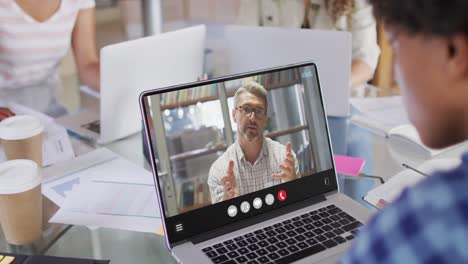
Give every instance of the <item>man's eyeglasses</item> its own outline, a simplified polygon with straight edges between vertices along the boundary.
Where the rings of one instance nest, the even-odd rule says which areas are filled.
[[[253,107],[249,105],[243,105],[238,107],[235,109],[239,110],[242,115],[248,117],[249,115],[250,117],[252,113],[255,113],[255,117],[259,118],[263,118],[266,117],[266,110],[262,108],[259,108]]]

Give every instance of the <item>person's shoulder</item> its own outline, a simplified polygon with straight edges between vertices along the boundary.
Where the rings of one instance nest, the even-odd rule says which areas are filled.
[[[431,251],[438,254],[445,255],[449,253],[444,250],[439,249],[434,241],[442,245],[456,249],[468,246],[468,237],[459,240],[457,245],[453,244],[454,237],[450,235],[460,232],[468,235],[468,213],[468,191],[468,167],[463,165],[450,171],[436,173],[412,188],[404,190],[399,198],[374,216],[361,231],[350,252],[345,259],[358,259],[365,256],[378,262],[384,262],[397,255],[408,254],[410,258],[418,260],[425,254],[421,250],[417,250],[416,244],[425,245],[424,250]],[[376,247],[381,251],[391,252],[382,259],[383,254],[375,251]],[[400,245],[395,248],[391,245]],[[459,255],[454,258],[463,257]]]

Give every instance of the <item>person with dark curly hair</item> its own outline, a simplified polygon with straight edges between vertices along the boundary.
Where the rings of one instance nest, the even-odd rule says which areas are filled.
[[[369,0],[374,8],[375,15],[385,23],[386,32],[393,46],[395,55],[395,73],[410,120],[416,127],[422,140],[428,147],[441,148],[468,140],[468,0]],[[461,164],[453,170],[437,172],[409,190],[405,190],[398,199],[376,215],[359,233],[347,255],[342,259],[342,263],[468,263],[468,151],[462,154]]]

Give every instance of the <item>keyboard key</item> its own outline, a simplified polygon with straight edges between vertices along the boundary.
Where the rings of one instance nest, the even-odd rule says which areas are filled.
[[[226,241],[222,243],[225,245],[226,245],[234,243],[233,240],[229,239],[231,240],[226,240]]]
[[[296,245],[301,249],[304,249],[310,246],[305,242],[301,242]]]
[[[351,223],[342,227],[341,228],[346,231],[350,231],[355,229],[363,225],[359,222],[354,222],[352,223]]]
[[[259,248],[256,244],[252,244],[252,245],[247,246],[248,249],[252,251],[258,250]]]
[[[234,241],[240,241],[244,239],[243,236],[241,236],[234,238]]]
[[[283,233],[287,231],[284,227],[279,227],[275,229],[274,228],[275,232],[279,233]]]
[[[313,231],[311,231],[317,235],[323,234],[324,232],[322,229],[318,228],[314,229]]]
[[[266,241],[260,241],[258,244],[258,246],[263,248],[268,246],[270,244]]]
[[[324,234],[327,238],[332,238],[336,236],[335,234],[331,232],[328,232]]]
[[[348,241],[353,239],[356,237],[354,235],[350,235],[345,238],[348,240]]]
[[[281,257],[276,253],[271,253],[267,255],[270,259],[275,260]]]
[[[328,211],[327,210],[327,208],[324,207],[317,210],[320,212]]]
[[[345,218],[350,215],[346,214],[348,213],[342,212],[338,214],[341,218]]]
[[[321,221],[316,221],[312,223],[315,227],[320,227],[324,225]]]
[[[272,238],[268,238],[267,240],[270,244],[274,244],[278,242],[279,240],[277,238],[273,237]]]
[[[344,233],[344,230],[340,229],[342,228],[338,228],[334,230],[333,229],[333,233],[337,234],[335,235],[340,235]]]
[[[262,233],[262,234],[257,235],[256,238],[259,240],[263,240],[268,238],[268,236]]]
[[[222,255],[211,259],[213,262],[214,263],[216,264],[224,262],[228,260],[229,259],[226,255]]]
[[[309,232],[304,233],[304,236],[308,238],[310,238],[314,237],[314,234],[313,233],[309,231]]]
[[[213,249],[211,247],[208,247],[201,250],[204,252],[210,251]]]
[[[248,260],[245,256],[241,256],[235,259],[238,263],[244,263],[248,261]]]
[[[299,216],[302,218],[305,218],[309,216],[309,213],[306,213]]]
[[[346,238],[345,240],[344,238],[340,236],[337,236],[332,239],[339,244],[344,243],[346,242]]]
[[[318,210],[315,210],[309,213],[311,216],[317,214],[318,212]]]
[[[288,219],[288,220],[283,221],[282,224],[285,225],[290,224],[292,221]]]
[[[319,235],[314,238],[320,242],[322,242],[328,239],[326,237],[322,235]]]
[[[340,219],[341,218],[335,215],[331,215],[329,218],[334,221],[336,221]]]
[[[329,214],[338,214],[342,212],[341,209],[340,209],[336,207],[337,208],[333,208],[327,211]]]
[[[283,226],[282,225],[284,224],[280,223],[277,223],[272,226],[276,228]]]
[[[306,240],[305,236],[301,235],[297,235],[299,236],[294,237],[295,240],[299,242],[304,241]]]
[[[250,251],[246,248],[241,248],[237,251],[240,255],[244,255],[248,253]]]
[[[209,251],[204,253],[210,258],[213,258],[219,255],[214,251]]]
[[[257,253],[251,252],[247,254],[246,257],[251,260],[256,258],[259,256],[256,254]]]
[[[260,263],[267,263],[271,261],[267,258],[268,257],[263,256],[259,258],[256,260]]]
[[[312,222],[313,221],[309,218],[305,218],[300,221],[305,222],[303,223],[308,224]]]
[[[267,226],[269,227],[266,227],[262,230],[267,231],[271,230],[274,228],[271,226]]]
[[[288,255],[289,253],[290,252],[285,249],[280,249],[278,252],[279,255],[284,256]]]
[[[322,212],[318,214],[323,218],[326,218],[330,216],[329,214],[325,212]]]
[[[334,228],[338,228],[342,225],[337,222],[332,222],[330,225]]]
[[[271,246],[267,246],[266,249],[267,250],[270,252],[274,252],[278,250],[279,249],[275,246],[273,245],[269,245]]]
[[[239,247],[243,247],[249,244],[244,240],[241,241],[237,242],[237,244]]]
[[[275,237],[280,240],[284,240],[288,238],[289,237],[285,234],[281,234]]]
[[[299,216],[298,216],[293,218],[292,217],[293,222],[301,219],[300,218]]]
[[[284,228],[287,230],[293,230],[295,227],[291,224],[287,224],[289,225],[285,225]]]
[[[230,244],[225,247],[230,251],[231,251],[235,250],[239,248],[237,245],[233,244]]]
[[[260,249],[256,251],[256,254],[260,256],[264,256],[264,255],[268,254],[268,250],[267,252],[266,249]]]
[[[298,241],[294,240],[296,239],[290,238],[285,241],[288,245],[293,245]]]
[[[253,232],[253,233],[257,235],[263,233],[264,232],[263,229],[260,229]]]
[[[286,232],[286,235],[290,237],[293,237],[297,235],[297,233],[296,232],[291,230],[291,231]]]
[[[295,233],[302,234],[306,232],[306,230],[304,228],[300,227],[298,228],[295,230],[293,230],[297,232]]]
[[[247,264],[258,264],[260,263],[255,260],[250,260],[252,261],[248,261]]]
[[[216,248],[216,252],[219,254],[224,254],[228,252],[228,250],[226,248],[222,247],[217,249]]]
[[[290,252],[292,252],[293,253],[299,251],[299,248],[294,245],[290,246],[287,248]]]
[[[304,258],[309,256],[320,252],[326,249],[323,245],[319,244],[317,244],[313,246],[297,252],[288,256],[275,260],[275,263],[281,264],[290,263]]]
[[[278,243],[277,242],[276,246],[281,249],[282,248],[286,247],[288,245],[284,242],[282,241]]]
[[[333,222],[330,218],[323,218],[321,221],[326,224],[329,224]]]
[[[332,230],[333,228],[332,227],[328,225],[325,225],[321,227],[323,230],[327,232]]]
[[[255,235],[252,233],[248,233],[243,236],[246,238],[252,237]]]
[[[310,218],[311,220],[315,222],[316,221],[320,220],[322,218],[318,215],[312,215]]]
[[[315,228],[312,224],[308,224],[304,226],[305,229],[310,230],[314,229]]]
[[[231,258],[232,259],[234,259],[238,257],[239,255],[236,251],[232,251],[232,252],[227,253],[227,256]]]
[[[351,222],[345,219],[340,219],[338,222],[344,226],[345,225],[347,225],[351,223]]]
[[[268,230],[265,234],[269,236],[269,237],[273,237],[277,235],[277,233],[275,231],[271,230],[269,232]]]
[[[356,220],[356,219],[349,215],[345,216],[344,218],[351,222],[355,222]]]
[[[315,239],[311,238],[313,239],[309,239],[306,241],[309,245],[313,245],[318,243]]]
[[[338,244],[334,241],[332,240],[327,240],[321,243],[326,246],[328,248],[330,248],[335,246]]]
[[[330,209],[335,208],[335,204],[334,206],[333,204],[328,206],[325,208]]]
[[[247,238],[246,241],[251,244],[255,243],[259,242],[257,241],[259,240],[254,237],[249,237],[251,238]]]
[[[214,246],[215,250],[217,248],[223,247],[223,244],[221,243],[219,243],[215,245]]]
[[[296,221],[292,224],[297,227],[300,227],[306,224],[302,223],[304,222],[297,220],[299,221]]]

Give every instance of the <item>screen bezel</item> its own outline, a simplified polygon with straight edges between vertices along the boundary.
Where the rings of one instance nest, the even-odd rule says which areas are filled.
[[[188,240],[198,235],[215,230],[242,220],[257,216],[283,207],[334,191],[338,190],[337,180],[328,123],[318,74],[317,67],[314,62],[305,62],[262,70],[228,76],[205,81],[195,82],[150,90],[142,93],[139,98],[141,111],[143,116],[144,128],[146,134],[153,173],[153,177],[160,207],[160,212],[166,235],[166,240],[170,249],[175,245]],[[301,178],[294,181],[281,184],[264,189],[228,200],[190,211],[173,216],[166,217],[163,200],[155,159],[153,155],[154,151],[150,131],[147,122],[147,116],[151,118],[151,114],[147,112],[148,107],[144,107],[147,102],[147,97],[158,94],[207,85],[263,74],[307,66],[312,66],[316,76],[320,99],[323,111],[331,162],[331,168],[308,177]],[[275,197],[276,203],[268,207],[264,206],[260,209],[250,210],[249,213],[244,214],[239,211],[236,217],[232,218],[227,215],[227,208],[234,203],[238,208],[242,201],[251,201],[256,197],[264,198],[267,193],[272,193]],[[276,201],[276,193],[280,190],[286,190],[288,194],[287,200],[283,202]],[[184,233],[177,233],[174,226],[179,223],[183,223],[184,227]],[[214,221],[203,221],[206,219],[217,219]]]

